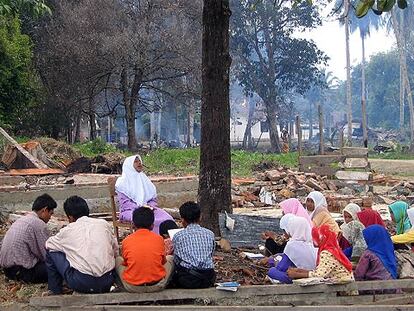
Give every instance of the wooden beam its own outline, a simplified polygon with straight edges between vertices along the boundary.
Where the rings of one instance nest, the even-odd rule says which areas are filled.
[[[43,163],[35,158],[14,140],[4,129],[0,127],[0,134],[1,134],[21,153],[37,168],[42,169],[46,169],[49,167]]]
[[[413,280],[409,279],[403,280],[375,281],[354,282],[342,285],[333,285],[323,284],[310,286],[286,285],[241,286],[237,292],[231,292],[219,291],[214,288],[189,290],[183,289],[168,289],[160,292],[139,294],[126,292],[90,295],[86,294],[67,296],[32,297],[29,305],[42,308],[47,307],[80,306],[99,305],[151,302],[184,301],[185,300],[195,300],[201,297],[213,301],[217,301],[229,299],[234,299],[238,301],[248,300],[256,297],[265,299],[266,296],[277,296],[276,299],[284,295],[288,298],[282,298],[288,303],[300,300],[300,295],[314,293],[316,301],[320,304],[324,302],[329,303],[333,296],[329,293],[345,292],[358,289],[363,290],[396,289],[414,288]],[[376,301],[369,295],[357,296],[335,297],[333,304],[340,304],[365,303]],[[372,295],[378,297],[391,297],[382,295]]]
[[[100,306],[83,306],[81,311],[122,311],[137,310],[150,311],[154,310],[183,311],[203,310],[210,311],[248,311],[410,311],[414,310],[414,305],[400,305],[352,305],[354,306],[338,305],[312,306],[231,306],[212,306],[190,305],[174,305],[164,306],[160,305],[154,306],[145,306],[141,305],[137,306],[104,305]],[[61,308],[61,310],[74,311],[79,310],[79,307],[67,307]]]

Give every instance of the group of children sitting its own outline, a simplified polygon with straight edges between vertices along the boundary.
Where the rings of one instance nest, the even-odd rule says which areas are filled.
[[[292,283],[292,279],[315,277],[327,279],[339,283],[357,280],[386,280],[398,278],[397,263],[394,249],[409,248],[404,245],[414,243],[414,209],[410,209],[408,204],[402,201],[397,201],[389,206],[391,218],[396,226],[396,234],[391,236],[378,212],[370,208],[361,209],[357,204],[348,204],[343,211],[344,222],[340,227],[327,209],[327,202],[322,193],[313,190],[306,199],[306,208],[295,198],[289,199],[280,203],[284,215],[280,221],[280,228],[283,229],[289,240],[284,246],[276,245],[274,232],[265,232],[263,235],[266,240],[266,247],[269,257],[262,262],[269,267],[268,277],[282,283]]]
[[[122,175],[116,183],[121,219],[133,223],[136,230],[122,241],[121,254],[111,226],[104,220],[89,217],[89,209],[85,200],[77,196],[67,198],[63,207],[70,223],[55,235],[50,237],[46,226],[57,205],[54,199],[46,194],[40,196],[34,201],[31,212],[14,222],[4,237],[0,252],[0,264],[7,278],[32,283],[48,282],[49,294],[62,294],[69,290],[85,293],[101,293],[110,291],[114,283],[131,292],[150,292],[162,290],[165,286],[188,288],[207,288],[215,283],[213,256],[215,248],[215,238],[213,232],[200,226],[200,208],[196,202],[187,202],[179,208],[183,228],[170,239],[167,231],[178,228],[171,216],[157,206],[155,186],[143,172],[142,159],[138,156],[131,156],[124,161]],[[357,204],[350,204],[343,210],[344,222],[340,227],[328,211],[326,199],[322,193],[313,190],[306,199],[306,208],[296,199],[292,198],[279,203],[284,214],[279,223],[289,240],[283,247],[275,241],[276,233],[267,231],[262,235],[266,242],[265,246],[269,255],[264,262],[269,267],[268,278],[283,283],[292,283],[292,279],[313,277],[328,278],[335,282],[347,282],[355,280],[384,280],[397,278],[397,265],[393,244],[414,244],[414,211],[405,202],[397,201],[389,206],[391,217],[396,224],[396,235],[390,236],[379,213],[369,208],[362,210]]]
[[[152,292],[161,290],[168,285],[185,288],[204,288],[212,286],[215,281],[213,254],[215,247],[214,233],[199,225],[201,211],[197,203],[188,202],[179,207],[184,229],[176,233],[171,241],[168,237],[167,229],[178,228],[174,221],[168,220],[160,224],[160,234],[154,233],[154,210],[150,207],[144,207],[133,210],[132,217],[135,231],[123,240],[120,255],[119,247],[111,226],[107,221],[89,217],[89,209],[85,200],[77,196],[70,197],[64,203],[64,210],[70,223],[53,236],[49,237],[47,225],[57,205],[54,199],[45,193],[34,201],[31,212],[15,221],[5,235],[0,252],[0,264],[7,278],[30,283],[48,283],[48,294],[60,294],[72,291],[84,293],[100,293],[109,292],[115,283],[130,292]]]

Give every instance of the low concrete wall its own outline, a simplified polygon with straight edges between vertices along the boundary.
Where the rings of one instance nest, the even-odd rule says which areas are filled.
[[[47,193],[53,197],[59,203],[55,214],[63,214],[63,203],[69,196],[77,195],[86,199],[92,212],[105,212],[111,210],[108,187],[104,182],[100,184],[79,184],[69,185],[47,186],[39,187],[31,190],[7,189],[7,191],[0,191],[0,212],[7,213],[19,210],[30,210],[33,202],[40,194]],[[190,200],[196,200],[197,195],[198,181],[195,176],[190,178],[154,178],[153,181],[157,189],[159,206],[167,208],[177,208],[183,203]]]

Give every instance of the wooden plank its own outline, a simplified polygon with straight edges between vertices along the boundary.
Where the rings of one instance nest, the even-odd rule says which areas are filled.
[[[369,167],[369,163],[367,158],[346,158],[344,162],[344,167],[348,169],[365,169]]]
[[[300,171],[304,172],[305,173],[314,173],[321,176],[335,176],[335,174],[338,170],[337,168],[331,167],[327,166],[329,167],[300,167]]]
[[[369,172],[365,172],[349,171],[337,171],[335,174],[336,178],[340,180],[346,180],[365,181],[369,181],[372,176],[373,175]]]
[[[35,168],[31,169],[11,169],[5,173],[5,175],[14,176],[21,176],[40,175],[38,176],[45,175],[64,174],[64,171],[60,170],[61,169],[43,168]]]
[[[30,305],[38,307],[57,307],[70,305],[75,306],[100,305],[129,303],[137,303],[148,302],[193,300],[201,297],[207,299],[214,301],[225,299],[249,299],[253,297],[285,295],[293,301],[297,300],[297,295],[313,293],[323,298],[323,294],[349,291],[357,289],[362,290],[371,290],[405,288],[414,288],[414,282],[410,279],[404,280],[376,281],[355,282],[342,285],[331,285],[323,284],[303,287],[295,284],[287,285],[242,286],[236,293],[230,292],[219,291],[214,288],[189,290],[181,289],[168,289],[160,292],[139,294],[126,292],[90,295],[86,294],[67,296],[34,297],[30,299]],[[352,300],[352,303],[360,303],[369,302],[372,295],[364,295],[365,296],[346,296],[342,298],[336,297],[334,302],[345,304]],[[373,295],[377,297],[390,297],[383,295]]]
[[[4,129],[0,127],[0,134],[1,134],[21,153],[37,168],[41,169],[45,169],[48,168],[47,165],[46,165],[38,160],[34,157],[28,152],[10,136],[8,134]]]
[[[347,156],[348,157],[352,157],[356,156],[360,157],[361,156],[368,157],[368,148],[354,147],[346,147],[342,148],[343,155]]]
[[[154,310],[183,311],[203,310],[210,311],[267,311],[343,311],[408,311],[414,310],[414,306],[406,305],[392,305],[394,306],[380,305],[372,306],[366,305],[344,306],[334,306],[330,305],[322,306],[209,306],[191,305],[151,306],[126,306],[105,305],[101,306],[90,306],[82,307],[82,311],[121,311],[138,310],[150,311]],[[69,306],[61,309],[61,310],[76,311],[80,308]]]

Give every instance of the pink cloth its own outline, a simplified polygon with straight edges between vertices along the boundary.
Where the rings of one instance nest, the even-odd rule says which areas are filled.
[[[281,202],[280,205],[285,215],[288,214],[293,214],[299,217],[302,217],[306,219],[312,227],[313,225],[310,216],[298,199],[294,198],[290,198]]]
[[[120,221],[127,222],[132,222],[132,214],[134,210],[142,207],[139,206],[133,201],[124,194],[118,192],[117,197],[119,205],[120,214],[119,215]],[[159,225],[163,222],[167,220],[173,220],[172,216],[162,209],[157,206],[157,201],[155,198],[145,203],[154,209],[154,214],[155,219],[154,223],[154,227],[152,231],[157,234],[159,234]]]

